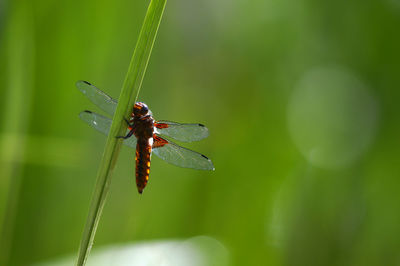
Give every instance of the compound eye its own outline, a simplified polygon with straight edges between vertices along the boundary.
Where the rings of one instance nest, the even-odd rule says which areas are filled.
[[[142,109],[141,111],[144,113],[147,113],[148,111],[148,107],[145,105],[144,106],[143,104]]]

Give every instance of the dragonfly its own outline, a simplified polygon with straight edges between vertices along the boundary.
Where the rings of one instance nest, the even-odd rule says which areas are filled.
[[[195,123],[180,123],[164,120],[157,121],[152,117],[152,113],[146,104],[141,102],[136,102],[132,109],[131,118],[125,119],[128,126],[126,135],[116,137],[124,139],[123,144],[136,150],[135,157],[136,166],[135,171],[137,189],[141,195],[149,180],[151,160],[151,155],[154,154],[168,163],[176,166],[201,170],[215,170],[212,161],[204,155],[186,148],[180,146],[171,141],[170,138],[182,142],[189,142],[198,141],[208,137],[209,133],[207,128],[203,124]],[[76,83],[77,88],[91,101],[106,113],[112,117],[116,111],[117,101],[90,83],[82,80]],[[108,135],[112,122],[110,118],[91,111],[86,110],[79,114],[80,119],[101,133]]]

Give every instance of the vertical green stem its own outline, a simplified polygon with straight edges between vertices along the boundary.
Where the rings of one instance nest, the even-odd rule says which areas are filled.
[[[1,84],[2,89],[6,88],[3,113],[2,113],[4,133],[0,137],[0,239],[0,265],[9,265],[9,260],[12,246],[15,222],[20,192],[20,185],[23,180],[22,175],[24,167],[25,155],[27,141],[26,136],[26,132],[29,126],[34,78],[34,63],[35,59],[34,38],[34,22],[31,3],[30,1],[19,1],[10,3],[10,13],[8,22],[5,30],[6,42],[5,40],[6,55],[2,67],[9,78],[5,84]]]
[[[138,96],[140,89],[146,70],[158,29],[167,0],[152,0],[149,5],[135,49],[130,64],[122,89],[112,123],[97,176],[97,180],[90,207],[87,220],[81,241],[77,263],[78,266],[85,264],[92,246],[96,230],[105,201],[111,179],[112,171],[114,168],[121,144],[121,140],[115,137],[125,134],[127,127],[124,118],[129,116],[132,107]]]

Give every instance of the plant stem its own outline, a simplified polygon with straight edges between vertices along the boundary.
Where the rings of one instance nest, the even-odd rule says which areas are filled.
[[[88,215],[80,246],[77,263],[78,266],[85,265],[87,259],[92,245],[97,227],[109,188],[112,173],[117,159],[122,141],[115,136],[121,136],[126,132],[127,126],[124,120],[125,117],[129,117],[132,105],[136,102],[146,70],[158,29],[167,0],[152,0],[149,5],[135,49],[130,64],[121,92],[116,110],[107,140],[102,159],[97,175],[97,180]]]
[[[1,70],[8,74],[5,82],[1,82],[1,87],[5,88],[4,101],[4,107],[2,117],[4,131],[0,139],[0,245],[0,265],[8,265],[13,244],[13,238],[16,225],[15,221],[18,210],[18,206],[25,165],[25,159],[28,143],[26,134],[30,125],[32,110],[35,56],[35,45],[34,18],[30,1],[17,1],[9,5],[9,11],[8,22],[4,28],[6,54]]]

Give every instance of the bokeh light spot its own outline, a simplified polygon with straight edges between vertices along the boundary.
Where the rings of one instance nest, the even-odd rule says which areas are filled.
[[[376,132],[378,115],[377,101],[364,84],[347,71],[341,68],[334,68],[316,68],[305,74],[294,90],[288,106],[288,125],[290,133],[296,145],[304,156],[312,165],[323,168],[338,168],[346,166],[352,163],[366,151]]]

